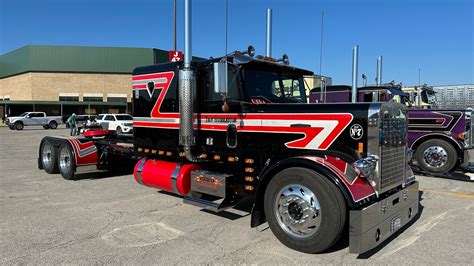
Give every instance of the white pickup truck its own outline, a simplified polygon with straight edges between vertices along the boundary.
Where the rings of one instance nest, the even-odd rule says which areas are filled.
[[[10,117],[6,118],[6,123],[11,130],[22,130],[26,126],[36,126],[41,125],[45,129],[56,129],[59,125],[63,123],[61,116],[48,116],[43,112],[25,112],[18,116]]]

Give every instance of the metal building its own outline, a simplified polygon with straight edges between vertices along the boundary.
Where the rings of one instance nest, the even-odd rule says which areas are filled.
[[[463,84],[461,85],[434,86],[432,87],[436,93],[436,100],[440,108],[447,109],[465,109],[469,107],[474,108],[474,84]]]
[[[0,117],[16,115],[26,111],[43,111],[50,115],[68,115],[73,112],[81,114],[82,113],[131,112],[131,73],[135,67],[168,61],[168,51],[149,48],[88,47],[78,46],[56,46],[28,45],[0,56]]]

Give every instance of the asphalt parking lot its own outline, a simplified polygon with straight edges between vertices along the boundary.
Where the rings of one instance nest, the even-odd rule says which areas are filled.
[[[0,263],[5,264],[113,263],[130,264],[194,264],[198,263],[227,264],[311,264],[369,263],[412,264],[472,264],[474,260],[474,231],[472,227],[474,219],[474,182],[469,182],[419,176],[421,195],[421,216],[400,234],[374,252],[360,256],[348,253],[347,240],[342,240],[335,249],[323,254],[313,255],[300,253],[289,249],[278,242],[265,224],[256,229],[250,228],[250,216],[245,212],[237,210],[216,214],[203,211],[196,207],[184,204],[180,198],[135,183],[132,175],[115,176],[99,175],[86,175],[79,181],[66,181],[59,175],[49,175],[37,168],[37,151],[40,139],[47,135],[67,135],[67,129],[47,130],[40,128],[27,128],[22,131],[11,131],[5,127],[0,128]]]

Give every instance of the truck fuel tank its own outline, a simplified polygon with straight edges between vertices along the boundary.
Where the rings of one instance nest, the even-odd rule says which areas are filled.
[[[137,183],[151,187],[157,188],[181,195],[186,195],[189,193],[191,185],[191,173],[192,171],[201,169],[201,167],[195,164],[187,164],[172,162],[142,158],[136,165],[134,171],[134,176]]]

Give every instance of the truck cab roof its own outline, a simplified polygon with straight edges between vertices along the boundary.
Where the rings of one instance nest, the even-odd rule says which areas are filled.
[[[315,74],[311,71],[295,67],[277,62],[274,58],[267,58],[259,56],[255,57],[252,57],[245,54],[233,54],[226,57],[212,58],[205,60],[197,61],[193,61],[191,64],[192,66],[197,68],[204,67],[213,63],[222,61],[226,60],[230,63],[240,66],[260,67],[268,69],[278,69],[282,71],[286,71],[295,73],[296,72],[301,75],[311,75]],[[159,69],[165,69],[167,70],[172,69],[181,68],[184,62],[171,62],[167,63],[157,64],[145,66],[135,68],[132,75],[136,75],[147,74],[156,71],[158,66]]]

